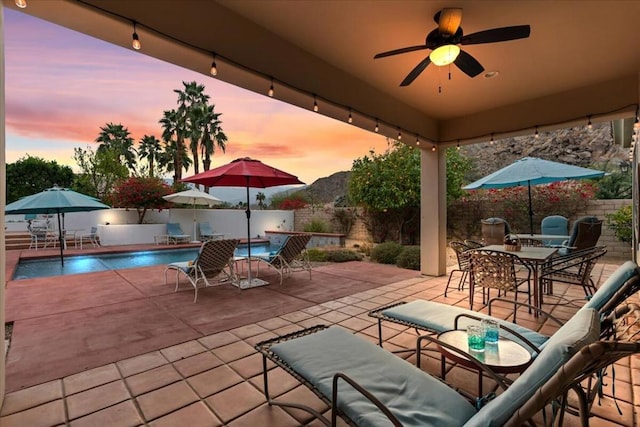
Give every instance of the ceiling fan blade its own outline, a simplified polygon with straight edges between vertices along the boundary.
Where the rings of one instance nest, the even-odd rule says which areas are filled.
[[[530,33],[530,25],[523,25],[521,26],[516,26],[497,28],[478,32],[466,35],[461,38],[460,44],[464,45],[488,43],[499,42],[525,38],[529,37]]]
[[[405,78],[401,83],[400,86],[407,86],[411,84],[424,70],[431,62],[430,57],[428,56],[420,62]]]
[[[425,45],[416,45],[418,46],[413,46],[397,49],[376,54],[373,59],[376,59],[386,57],[394,55],[406,53],[421,50],[427,49],[429,48]]]
[[[439,26],[439,33],[450,36],[454,35],[457,31],[461,23],[462,17],[462,8],[444,8],[436,14],[436,17],[434,17]]]
[[[459,69],[472,78],[476,76],[484,71],[484,67],[474,58],[469,54],[461,50],[457,58],[454,63]]]

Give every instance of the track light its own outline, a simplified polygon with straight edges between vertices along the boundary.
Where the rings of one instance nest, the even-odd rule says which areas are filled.
[[[349,110],[348,122],[349,124],[353,123],[353,120],[351,108]]]
[[[140,50],[141,48],[141,44],[138,35],[136,31],[136,23],[134,20],[133,25],[133,31],[134,29],[132,36],[132,47],[136,50]]]
[[[491,133],[490,144],[493,145],[494,143],[494,135],[495,134]]]
[[[431,151],[434,152],[436,151],[436,146],[434,145],[436,144],[432,145]]]
[[[379,122],[377,118],[376,121],[374,130],[377,134],[379,131]]]
[[[459,151],[461,147],[460,146],[459,139],[457,143],[456,149]]]
[[[416,145],[419,146],[420,144],[419,134],[418,136],[417,134],[416,139]]]
[[[539,138],[539,134],[537,126],[535,132],[534,136],[535,138]]]
[[[213,54],[212,62],[211,64],[210,73],[212,76],[216,76],[218,71],[217,68],[216,60],[216,56],[217,55]]]
[[[587,128],[588,130],[592,130],[593,126],[591,120],[591,116],[588,116],[588,121]]]
[[[273,79],[272,77],[270,87],[268,91],[268,95],[269,97],[273,97],[274,95],[274,88]]]
[[[314,112],[318,112],[319,111],[319,107],[318,107],[316,95],[313,95],[314,99],[313,110]]]
[[[27,1],[25,0],[15,0],[15,2],[16,6],[23,9],[27,7]]]
[[[398,129],[397,141],[398,140],[399,142],[402,138],[402,135],[400,129]]]

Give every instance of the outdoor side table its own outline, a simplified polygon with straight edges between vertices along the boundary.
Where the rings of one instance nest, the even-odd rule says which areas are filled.
[[[501,336],[497,344],[486,344],[484,352],[472,352],[468,350],[467,335],[466,330],[451,330],[443,332],[438,335],[438,340],[450,345],[474,356],[478,360],[486,365],[497,374],[521,373],[528,367],[532,360],[531,355],[528,350],[521,345],[507,338]],[[466,355],[453,351],[443,346],[438,345],[438,350],[441,354],[441,376],[444,381],[446,374],[446,360],[447,358],[463,366],[473,369],[478,369],[478,396],[482,397],[482,370],[469,360]]]

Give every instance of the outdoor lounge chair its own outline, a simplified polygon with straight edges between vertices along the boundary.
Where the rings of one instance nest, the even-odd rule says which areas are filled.
[[[167,273],[171,270],[176,271],[176,285],[175,292],[177,292],[179,285],[179,278],[180,274],[184,275],[189,281],[195,290],[194,303],[197,302],[199,282],[203,282],[205,287],[211,286],[225,282],[232,282],[236,280],[235,273],[233,269],[233,260],[234,252],[239,241],[238,239],[230,239],[226,240],[214,240],[203,243],[201,247],[198,255],[194,261],[172,263],[167,266],[164,273],[165,285],[167,282]],[[217,283],[212,283],[214,279],[219,279]]]
[[[206,223],[198,223],[199,234],[202,241],[205,241],[224,238],[225,234],[221,233],[215,233],[210,225],[207,221]]]
[[[284,276],[288,276],[295,271],[308,271],[311,281],[311,272],[312,268],[306,250],[306,246],[311,238],[311,234],[295,234],[287,236],[287,238],[277,251],[273,252],[267,257],[255,257],[259,261],[258,266],[263,263],[276,270],[280,278],[280,285],[282,285]]]
[[[326,425],[336,426],[337,415],[352,425],[363,426],[520,426],[555,399],[565,403],[568,389],[579,390],[585,396],[580,384],[620,358],[639,352],[640,345],[636,343],[597,342],[600,332],[599,313],[593,309],[585,309],[574,316],[550,338],[538,356],[528,368],[510,384],[472,356],[466,356],[495,381],[503,391],[496,398],[494,393],[478,399],[472,399],[457,392],[453,388],[403,359],[338,326],[328,327],[321,325],[258,343],[255,348],[263,355],[263,371],[264,391],[268,404],[306,410]],[[269,392],[267,361],[271,361],[301,382],[331,407],[331,420],[326,419],[318,411],[300,404],[271,399]],[[584,426],[588,424],[588,405],[581,405],[580,416]]]
[[[526,327],[501,319],[491,317],[492,301],[490,301],[488,315],[460,307],[426,300],[416,300],[411,302],[396,302],[370,311],[368,316],[378,318],[378,342],[382,347],[382,321],[387,321],[413,328],[417,331],[423,331],[435,334],[465,326],[465,322],[458,324],[458,319],[461,315],[480,319],[490,317],[522,336],[529,342],[540,348],[547,341],[549,337]],[[617,309],[627,298],[640,290],[640,270],[635,262],[627,261],[615,270],[578,312],[589,308],[596,309],[604,320]],[[540,314],[560,325],[562,323],[551,315],[539,309],[532,307]],[[522,342],[519,338],[515,336],[515,341]],[[526,306],[523,302],[517,305]],[[525,341],[523,345],[530,347]]]
[[[192,236],[188,234],[184,234],[179,223],[167,223],[167,231],[168,241],[175,244],[182,242],[189,242]]]
[[[88,243],[95,247],[100,247],[99,239],[97,235],[97,226],[92,226],[89,233],[86,233],[77,235],[75,243],[77,245],[79,243],[81,250],[83,247],[83,243],[87,242]]]

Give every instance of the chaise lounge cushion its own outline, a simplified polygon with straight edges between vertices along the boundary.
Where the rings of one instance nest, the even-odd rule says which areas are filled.
[[[461,314],[467,314],[482,318],[489,318],[490,316],[474,311],[446,304],[423,300],[418,300],[393,307],[383,311],[385,315],[422,326],[427,329],[438,333],[450,330],[455,329],[455,318]],[[503,325],[515,331],[520,334],[539,348],[550,338],[527,328],[505,320],[496,319]],[[459,320],[458,329],[464,329],[469,323],[476,323],[477,321],[467,318],[463,318]],[[505,331],[503,335],[522,344],[521,340]],[[529,350],[533,351],[528,345],[522,345]]]
[[[319,332],[275,345],[270,349],[311,383],[323,394],[329,398],[332,394],[332,380],[335,373],[342,372],[357,382],[387,406],[404,426],[461,426],[476,413],[475,408],[462,396],[435,378],[425,373],[406,361],[367,341],[339,327],[334,326]],[[339,381],[339,408],[353,421],[359,426],[389,426],[389,421],[379,409],[345,382]]]
[[[638,273],[636,263],[632,261],[626,261],[624,264],[617,268],[611,276],[603,283],[599,287],[597,291],[590,299],[583,308],[590,308],[601,309],[615,294],[621,287],[623,283]]]
[[[481,427],[493,426],[497,427],[503,425],[520,406],[525,402],[568,360],[583,347],[597,340],[600,333],[600,320],[598,312],[593,309],[584,309],[579,311],[550,338],[545,347],[531,365],[509,388],[481,409],[476,416],[469,420],[465,427],[477,426]]]

